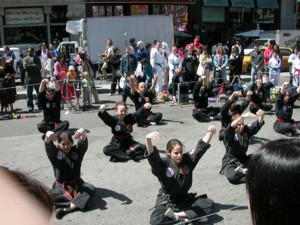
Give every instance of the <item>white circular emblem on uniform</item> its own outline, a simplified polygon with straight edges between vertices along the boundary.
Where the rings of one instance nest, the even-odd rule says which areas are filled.
[[[284,104],[283,109],[285,112],[287,109],[287,108]]]
[[[166,176],[170,178],[174,176],[175,173],[173,169],[174,168],[168,167],[166,171]]]
[[[57,154],[57,158],[58,160],[62,160],[63,158],[63,152],[62,151],[58,151]]]
[[[46,108],[50,108],[50,103],[46,103]]]
[[[115,131],[120,131],[121,130],[121,126],[120,125],[116,125],[115,127]]]

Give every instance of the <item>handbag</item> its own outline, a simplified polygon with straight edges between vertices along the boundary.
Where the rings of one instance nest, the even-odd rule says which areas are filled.
[[[124,88],[126,84],[126,80],[124,76],[123,75],[120,79],[119,85],[121,89],[122,88],[123,89]]]

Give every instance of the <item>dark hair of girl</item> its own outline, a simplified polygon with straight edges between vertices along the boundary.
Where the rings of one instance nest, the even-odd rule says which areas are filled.
[[[57,137],[58,139],[58,143],[60,143],[64,140],[68,140],[72,143],[73,143],[73,139],[72,137],[73,133],[69,130],[65,130],[60,132],[59,133]]]
[[[254,225],[291,225],[300,224],[300,143],[300,139],[281,139],[279,140],[271,141],[261,147],[263,148],[251,158],[248,164],[248,170],[246,178],[246,187],[248,192],[251,214]]]

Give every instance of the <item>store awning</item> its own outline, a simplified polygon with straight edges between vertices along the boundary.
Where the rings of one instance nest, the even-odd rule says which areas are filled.
[[[203,5],[206,6],[222,7],[227,7],[229,6],[228,1],[229,0],[203,0]]]
[[[243,8],[255,8],[254,4],[254,0],[231,0],[232,7]]]
[[[265,9],[278,9],[279,7],[277,0],[257,0],[257,4],[258,8]]]

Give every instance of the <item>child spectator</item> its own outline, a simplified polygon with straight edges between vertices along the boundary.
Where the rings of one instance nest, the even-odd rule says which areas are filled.
[[[149,61],[145,58],[141,60],[141,61],[143,68],[143,79],[146,85],[146,89],[149,90],[152,84],[153,74],[152,66],[150,65]]]
[[[69,101],[71,108],[75,109],[74,105],[73,107],[72,98],[75,97],[76,97],[76,109],[79,109],[80,104],[79,103],[80,93],[75,89],[74,84],[77,77],[77,74],[75,70],[74,66],[70,65],[68,68],[68,73],[67,71],[66,77],[68,81],[67,86],[67,93],[68,98],[64,100],[69,100]]]
[[[91,105],[91,81],[90,76],[88,72],[83,72],[82,75],[82,79],[83,101],[83,111],[85,111],[87,107],[90,107]]]

